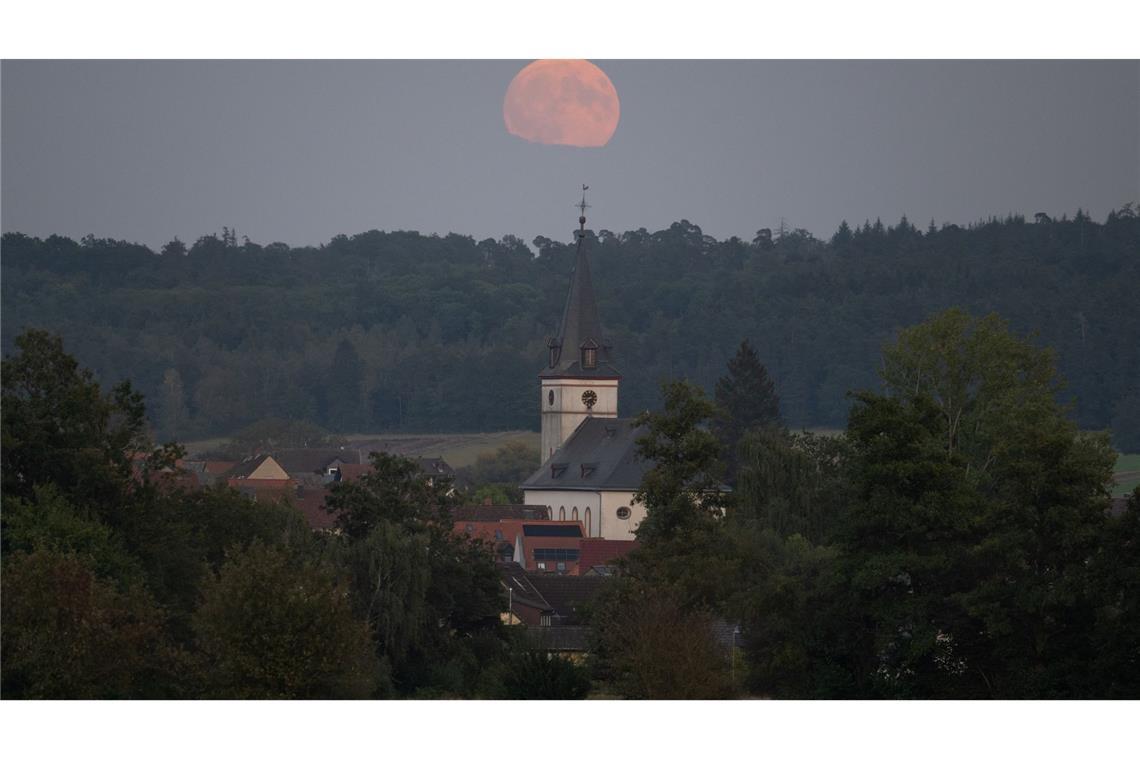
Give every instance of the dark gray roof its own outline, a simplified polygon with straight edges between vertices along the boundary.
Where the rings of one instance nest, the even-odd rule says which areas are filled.
[[[509,589],[511,593],[510,597],[512,601],[547,612],[554,612],[553,608],[534,586],[530,579],[530,574],[520,565],[516,562],[502,562],[497,564],[500,575],[500,581],[504,589],[504,593]]]
[[[587,254],[588,242],[583,231],[578,236],[576,260],[558,334],[551,342],[551,347],[558,349],[557,361],[540,372],[540,377],[583,377],[620,378],[620,374],[610,362],[609,348],[604,339],[592,284]],[[596,368],[588,369],[581,365],[581,347],[590,340],[598,350]]]
[[[530,627],[525,631],[531,645],[540,651],[553,652],[585,652],[590,650],[591,646],[592,633],[590,627],[581,625],[561,625],[557,626],[538,626]]]
[[[342,449],[332,448],[298,448],[296,449],[278,449],[271,452],[273,457],[283,469],[291,475],[312,474],[322,472],[332,463],[338,461],[345,464],[363,464],[361,454],[358,450],[347,448]]]
[[[462,505],[454,508],[453,515],[455,522],[493,522],[503,520],[549,520],[549,514],[546,507],[533,505],[483,505]]]
[[[415,460],[423,473],[429,476],[435,476],[442,475],[448,477],[454,477],[454,470],[442,457],[417,457]]]
[[[523,490],[635,490],[639,488],[643,475],[652,467],[652,463],[642,459],[636,451],[636,440],[646,432],[645,428],[636,426],[633,418],[614,418],[588,417],[554,453],[551,458],[522,484]]]
[[[533,587],[550,606],[556,625],[580,625],[585,607],[595,599],[610,579],[599,576],[580,576],[560,575],[549,573],[528,573],[527,577]]]

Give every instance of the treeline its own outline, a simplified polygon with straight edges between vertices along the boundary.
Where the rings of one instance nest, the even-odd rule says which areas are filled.
[[[146,395],[154,426],[164,440],[224,434],[266,417],[303,420],[337,431],[461,431],[536,427],[536,375],[545,357],[544,339],[557,328],[572,262],[571,245],[537,237],[537,256],[517,237],[478,241],[466,236],[374,231],[334,238],[317,249],[255,244],[227,229],[188,246],[175,239],[156,254],[146,247],[113,240],[3,236],[3,346],[10,352],[14,336],[30,326],[53,330],[106,383],[128,378]],[[686,220],[654,233],[645,230],[591,235],[594,282],[618,367],[624,372],[621,405],[626,414],[660,405],[660,381],[681,376],[708,390],[742,337],[750,340],[781,390],[783,416],[793,427],[842,427],[849,408],[848,389],[877,387],[878,352],[902,328],[950,306],[1003,314],[1017,333],[1054,348],[1077,422],[1085,429],[1114,429],[1121,448],[1140,450],[1140,310],[1132,307],[1140,274],[1140,217],[1127,205],[1099,224],[1080,211],[1072,218],[1006,219],[919,229],[904,218],[896,224],[842,225],[828,242],[802,230],[761,230],[752,241],[714,239]]]
[[[1140,690],[1140,488],[1111,512],[1107,488],[1114,458],[1105,434],[1081,433],[1055,400],[1056,377],[1049,355],[1018,339],[995,316],[979,319],[953,309],[902,333],[882,354],[883,391],[857,393],[844,436],[790,434],[762,409],[723,391],[747,385],[745,348],[713,402],[691,383],[666,384],[664,410],[643,416],[648,431],[638,448],[659,463],[641,482],[648,515],[637,531],[641,542],[594,616],[599,632],[596,668],[621,694],[650,698],[714,698],[744,691],[779,698],[925,698],[956,699],[1137,698]],[[713,657],[713,619],[739,624],[734,635],[746,655],[735,666]],[[724,442],[736,453],[737,485],[730,493],[719,488],[725,465]]]
[[[49,333],[31,332],[17,338],[17,353],[4,359],[2,369],[2,609],[0,686],[6,699],[487,697],[506,698],[582,697],[591,687],[587,671],[572,663],[537,656],[517,631],[501,625],[502,591],[488,547],[451,532],[448,484],[423,478],[416,462],[377,454],[374,474],[334,487],[327,504],[338,517],[337,534],[313,532],[292,504],[247,498],[226,487],[184,491],[167,474],[180,452],[177,446],[154,447],[146,437],[143,400],[125,384],[104,392]]]
[[[499,622],[504,600],[488,548],[448,531],[449,485],[424,479],[413,462],[375,454],[373,474],[334,487],[328,499],[340,532],[313,533],[288,503],[253,502],[224,487],[184,493],[163,478],[180,449],[153,446],[146,436],[143,401],[126,383],[105,391],[45,332],[26,333],[1,368],[2,605],[0,687],[7,698],[122,698],[583,697],[592,689],[629,698],[719,698],[748,694],[786,698],[1134,698],[1140,694],[1140,489],[1115,507],[1107,494],[1115,456],[1105,434],[1081,432],[1056,399],[1058,380],[1050,354],[1015,336],[1000,319],[950,310],[903,332],[880,354],[882,391],[856,393],[843,436],[788,433],[780,418],[778,391],[747,344],[741,345],[711,402],[699,387],[680,380],[663,385],[663,408],[640,416],[647,431],[637,447],[654,465],[638,492],[648,511],[637,532],[640,544],[588,610],[595,640],[584,666],[529,649],[517,630]],[[478,462],[472,474],[488,483],[512,479],[530,454],[514,448]]]

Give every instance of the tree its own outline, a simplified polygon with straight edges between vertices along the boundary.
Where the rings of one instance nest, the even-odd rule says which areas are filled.
[[[638,455],[655,464],[644,476],[635,498],[646,505],[647,515],[637,530],[638,539],[647,545],[671,539],[685,531],[717,519],[723,514],[726,498],[722,490],[721,444],[705,425],[716,414],[716,408],[698,387],[683,381],[663,384],[662,391],[665,401],[663,413],[643,413],[637,420],[637,425],[646,427],[646,433],[637,442]]]
[[[215,698],[303,698],[367,698],[383,687],[385,676],[373,652],[367,624],[353,617],[346,593],[331,571],[315,562],[298,563],[280,550],[256,544],[245,551],[234,553],[217,574],[206,582],[201,606],[195,614],[195,628],[207,675],[207,694]]]
[[[755,351],[745,338],[727,367],[728,372],[716,382],[715,399],[719,410],[715,424],[715,431],[727,453],[730,473],[734,475],[738,461],[736,447],[745,432],[752,429],[777,428],[781,425],[778,396],[773,383]]]
[[[848,479],[846,470],[850,448],[844,436],[827,436],[808,433],[788,435],[778,430],[761,428],[746,432],[738,446],[739,468],[734,494],[734,516],[738,521],[750,521],[764,529],[771,529],[784,538],[797,533],[817,544],[829,543],[842,519],[847,499]]]
[[[139,583],[120,589],[114,582],[99,578],[84,559],[75,554],[39,548],[31,553],[19,552],[5,558],[2,575],[3,621],[2,631],[3,667],[3,690],[6,698],[99,699],[179,696],[167,690],[178,657],[165,638],[163,614]]]
[[[361,539],[367,536],[375,526],[385,522],[407,525],[423,525],[429,520],[439,518],[448,524],[452,499],[448,494],[450,483],[446,478],[427,478],[415,461],[381,452],[373,452],[371,456],[371,470],[357,481],[335,485],[326,501],[326,510],[336,516],[338,527],[351,539]]]
[[[176,236],[162,247],[161,252],[161,256],[180,257],[187,255],[188,249],[186,245]]]
[[[1055,383],[1050,356],[1011,335],[994,316],[979,321],[953,309],[903,333],[898,343],[885,349],[884,378],[891,396],[859,393],[848,432],[855,450],[852,468],[856,497],[843,541],[856,591],[879,634],[876,645],[876,684],[888,693],[921,696],[1057,697],[1089,694],[1084,665],[1094,657],[1090,644],[1097,602],[1088,570],[1105,530],[1107,491],[1113,457],[1105,436],[1082,435],[1053,397]]]
[[[63,351],[62,340],[43,331],[31,330],[15,339],[20,355],[5,358],[2,365],[2,451],[2,483],[4,494],[34,499],[35,487],[53,483],[65,497],[80,504],[103,508],[118,501],[131,478],[133,455],[146,451],[145,412],[141,396],[124,382],[105,395],[89,370],[80,368],[76,360]]]
[[[189,415],[185,401],[185,392],[181,376],[176,368],[168,368],[163,376],[160,429],[171,439],[176,439],[187,432],[187,426]]]
[[[329,418],[333,429],[345,432],[356,430],[362,417],[363,405],[363,384],[365,367],[353,344],[347,339],[342,339],[336,348],[328,373],[329,384],[328,393]]]
[[[415,461],[375,452],[372,471],[358,481],[336,485],[327,499],[327,509],[336,516],[342,534],[335,545],[342,568],[350,575],[355,609],[372,624],[375,650],[390,663],[395,687],[406,694],[424,690],[431,694],[456,696],[476,688],[483,665],[473,656],[472,647],[484,637],[498,637],[501,590],[492,555],[484,547],[452,532],[450,484],[444,480],[426,478]]]
[[[584,699],[590,691],[591,685],[587,668],[571,661],[546,652],[524,649],[511,656],[506,672],[503,677],[502,696],[507,699],[564,700]]]
[[[1005,432],[1000,425],[1024,419],[1016,411],[1038,408],[1042,411],[1054,411],[1057,387],[1051,352],[1038,350],[1013,336],[1004,322],[994,313],[978,320],[960,309],[950,309],[920,325],[902,331],[896,343],[884,348],[882,376],[889,393],[895,396],[911,397],[924,395],[932,399],[944,419],[947,455],[961,451],[972,468],[984,470],[990,467]]]
[[[634,583],[628,584],[604,606],[604,614],[594,615],[601,669],[618,693],[627,698],[644,699],[714,699],[728,697],[733,693],[727,653],[721,650],[712,633],[712,619],[707,613],[687,608],[681,599],[660,589]]]
[[[518,485],[536,470],[540,464],[538,449],[519,441],[511,441],[492,453],[480,454],[473,466],[461,469],[457,475],[457,481],[476,488],[472,497],[478,502],[485,498],[491,498],[494,503],[521,503],[522,493]]]

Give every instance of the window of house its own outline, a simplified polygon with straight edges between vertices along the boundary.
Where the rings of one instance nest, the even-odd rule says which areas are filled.
[[[587,536],[592,536],[592,521],[591,510],[588,506],[584,511],[585,531]]]
[[[556,563],[556,568],[558,573],[565,573],[566,569],[566,564],[567,563],[563,562]]]
[[[565,521],[566,517],[566,513],[565,508],[566,507],[562,506],[559,511],[559,520],[561,521]]]
[[[496,540],[503,540],[504,536],[501,530],[496,530],[494,535]]]
[[[570,519],[577,521],[579,518],[578,509],[579,508],[575,507],[572,510],[572,518]]]
[[[545,571],[546,569],[546,563],[544,562],[537,562],[536,565],[536,569],[538,570]]]
[[[594,369],[597,365],[597,349],[593,347],[586,347],[582,349],[582,366],[586,369]]]
[[[626,507],[622,507],[617,509],[616,514],[617,518],[624,520],[629,519],[631,512],[630,508]]]

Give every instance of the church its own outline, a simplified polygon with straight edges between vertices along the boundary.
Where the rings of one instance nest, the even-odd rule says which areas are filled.
[[[636,426],[634,419],[618,417],[618,394],[621,375],[610,359],[611,346],[605,341],[591,280],[584,212],[587,207],[583,198],[576,237],[576,258],[558,334],[549,340],[546,366],[540,373],[541,467],[521,484],[526,505],[547,506],[552,520],[580,520],[585,536],[616,540],[632,540],[646,509],[633,498],[643,475],[652,466],[637,455],[636,441],[645,431]]]

